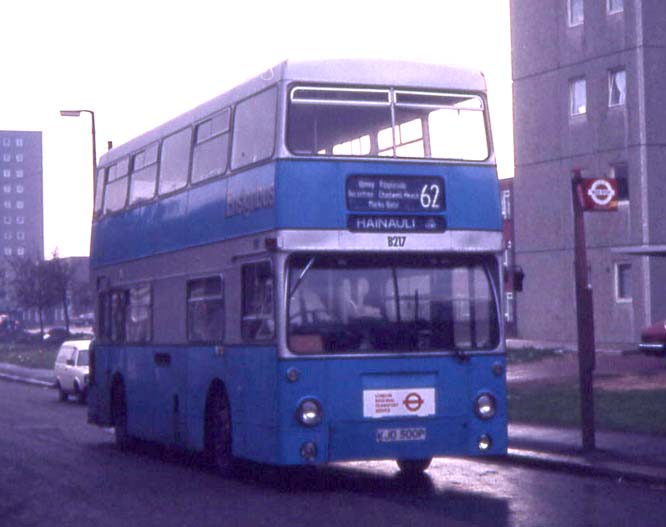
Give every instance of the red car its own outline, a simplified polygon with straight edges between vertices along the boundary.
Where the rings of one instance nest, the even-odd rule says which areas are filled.
[[[639,350],[647,354],[660,355],[666,355],[666,321],[661,321],[645,328],[641,332],[641,341],[639,345]]]

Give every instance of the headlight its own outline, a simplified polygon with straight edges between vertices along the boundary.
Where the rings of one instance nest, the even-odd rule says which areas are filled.
[[[496,403],[495,399],[490,393],[485,393],[478,396],[475,401],[475,412],[477,416],[481,419],[486,420],[491,418],[495,415],[496,411]]]
[[[323,412],[320,403],[315,399],[309,398],[302,401],[299,405],[297,411],[297,418],[300,423],[306,426],[314,426],[321,422]]]

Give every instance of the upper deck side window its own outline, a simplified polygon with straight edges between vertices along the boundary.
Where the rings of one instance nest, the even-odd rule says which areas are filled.
[[[277,87],[273,86],[244,100],[209,115],[134,152],[120,160],[100,168],[98,172],[98,184],[95,191],[95,217],[106,215],[135,205],[185,189],[190,184],[197,184],[233,171],[240,171],[255,163],[268,160],[275,151],[277,112]]]
[[[228,108],[210,117],[196,126],[192,165],[192,184],[224,174],[228,164],[231,110]]]
[[[158,143],[155,142],[132,156],[132,170],[130,178],[129,204],[131,205],[144,200],[151,199],[155,194],[157,175]]]
[[[109,167],[106,176],[106,182],[104,196],[104,205],[103,207],[104,213],[113,212],[121,209],[125,206],[127,198],[129,166],[129,157],[125,157]]]
[[[472,94],[380,89],[317,87],[297,86],[290,90],[287,124],[287,146],[295,155],[357,156],[446,159],[472,161],[483,161],[489,157],[489,146],[486,126],[484,102],[480,95]]]
[[[192,128],[188,127],[165,138],[162,143],[162,147],[160,157],[159,194],[162,195],[175,191],[185,187],[188,181],[190,156],[192,133]]]
[[[103,204],[104,189],[106,182],[106,177],[107,169],[103,167],[99,168],[97,172],[95,193],[94,210],[95,215],[101,212]]]
[[[271,157],[274,151],[275,133],[277,110],[277,89],[273,87],[242,101],[236,106],[233,133],[233,139],[231,159],[231,169],[235,170]]]

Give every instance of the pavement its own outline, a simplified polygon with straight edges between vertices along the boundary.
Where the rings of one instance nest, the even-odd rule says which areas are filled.
[[[632,433],[596,431],[596,448],[590,452],[583,451],[580,430],[559,428],[519,423],[509,423],[509,448],[507,457],[494,459],[503,463],[524,465],[545,469],[613,479],[619,482],[641,483],[666,488],[666,436]],[[0,379],[20,382],[47,387],[54,387],[53,370],[28,368],[0,362]],[[601,371],[612,369],[617,360],[611,360],[622,353],[637,356],[629,358],[644,367],[644,357],[627,350],[608,350],[597,355]],[[509,370],[508,374],[509,382],[523,382],[530,377],[526,372],[531,366],[520,364],[513,373]],[[544,370],[553,371],[552,366],[545,360],[532,366],[533,371],[532,380],[542,382],[539,372]],[[565,371],[573,366],[565,361]],[[655,367],[651,362],[648,367]],[[666,359],[660,360],[666,364]]]

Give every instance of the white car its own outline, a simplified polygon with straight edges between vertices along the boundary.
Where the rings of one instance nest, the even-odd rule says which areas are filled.
[[[78,401],[83,404],[86,400],[89,374],[89,350],[90,340],[72,340],[63,342],[59,349],[54,368],[54,373],[60,401],[66,401],[69,395],[75,395]]]

